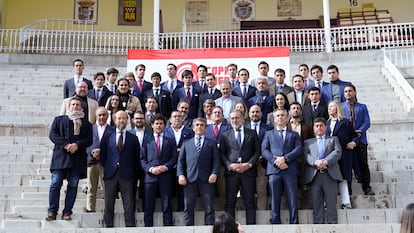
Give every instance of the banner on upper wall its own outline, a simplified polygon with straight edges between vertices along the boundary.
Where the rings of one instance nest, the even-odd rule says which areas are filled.
[[[290,69],[290,52],[289,47],[266,47],[264,48],[228,48],[206,49],[193,49],[171,50],[128,50],[127,71],[135,72],[135,65],[142,64],[146,65],[145,79],[150,81],[150,77],[153,72],[159,72],[162,77],[162,82],[167,80],[166,69],[168,64],[172,63],[177,66],[177,78],[181,80],[181,73],[185,70],[192,70],[194,74],[194,80],[198,80],[197,73],[197,66],[202,64],[208,67],[208,72],[215,74],[218,83],[229,79],[227,66],[232,63],[237,65],[238,69],[245,68],[250,72],[250,79],[255,78],[259,76],[258,67],[259,62],[266,61],[269,65],[269,71],[268,76],[274,76],[274,69],[279,68],[285,69],[286,77],[290,77],[289,73]]]

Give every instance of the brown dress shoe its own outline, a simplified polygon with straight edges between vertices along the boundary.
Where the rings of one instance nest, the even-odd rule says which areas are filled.
[[[68,221],[72,220],[72,218],[70,214],[65,213],[65,214],[62,215],[62,220],[67,220]]]
[[[56,214],[52,213],[48,213],[47,217],[45,217],[45,220],[48,221],[56,220]]]

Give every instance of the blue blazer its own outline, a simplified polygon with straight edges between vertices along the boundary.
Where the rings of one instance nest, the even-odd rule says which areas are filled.
[[[258,96],[259,95],[256,95],[247,100],[247,107],[250,109],[251,106],[256,104],[260,106],[261,107],[262,115],[261,121],[264,122],[268,121],[267,120],[267,115],[273,111],[274,100],[274,96],[272,96],[266,95],[264,99],[260,100]]]
[[[163,182],[174,182],[176,176],[173,171],[173,168],[176,166],[177,160],[176,146],[175,141],[168,137],[166,137],[164,133],[161,151],[160,155],[158,155],[157,149],[154,136],[149,140],[145,142],[141,151],[141,155],[140,162],[145,174],[144,179],[144,183],[151,183],[160,181]],[[165,165],[169,170],[157,176],[149,172],[151,167],[159,166],[160,165]]]
[[[205,136],[205,137],[215,141],[217,146],[220,143],[223,132],[224,132],[232,128],[231,125],[223,122],[220,127],[219,130],[217,138],[215,137],[214,132],[214,124],[211,124],[207,125]]]
[[[246,105],[248,100],[256,95],[256,88],[250,85],[249,85],[246,96],[243,96],[242,93],[241,86],[234,87],[232,91],[232,95],[241,97]]]
[[[98,133],[97,126],[96,124],[92,125],[92,131],[93,141],[91,146],[90,146],[86,149],[88,157],[87,156],[88,164],[95,164],[99,162],[99,160],[97,160],[93,157],[92,156],[92,150],[99,148],[100,148],[100,142]],[[114,127],[113,127],[108,124],[107,124],[104,132],[102,138],[106,136],[114,131]]]
[[[184,141],[193,137],[194,137],[194,132],[192,129],[185,127],[184,127],[181,133],[181,135],[179,143],[175,143],[177,149],[181,148]],[[170,138],[175,142],[174,129],[170,126],[165,129],[164,132],[165,137],[169,137]],[[177,155],[178,157],[178,152]]]
[[[177,176],[184,175],[189,183],[195,182],[199,179],[204,182],[208,183],[209,175],[214,174],[219,175],[220,167],[220,157],[219,152],[214,141],[204,137],[204,141],[202,146],[201,151],[199,156],[196,155],[196,144],[194,137],[183,143],[181,150],[179,154],[177,165]]]
[[[193,87],[190,103],[190,108],[189,112],[187,116],[189,119],[193,119],[197,117],[198,115],[198,110],[199,100],[200,90]],[[187,96],[186,95],[186,91],[185,87],[180,87],[182,88],[179,88],[174,91],[172,99],[173,99],[173,107],[176,108],[179,102],[185,100],[186,100]]]
[[[366,133],[366,132],[370,127],[370,118],[367,106],[363,104],[357,102],[354,107],[355,117],[355,124],[354,129],[356,130],[360,130],[361,132],[361,136],[359,137],[359,141],[364,144],[368,144]],[[342,104],[344,112],[346,118],[349,119],[349,112],[348,105],[346,102],[342,102]]]
[[[96,99],[95,92],[95,88],[88,90],[88,97],[97,101],[99,105],[104,107],[106,104],[106,103],[110,96],[111,96],[114,94],[105,86],[102,87],[101,95],[99,99]]]
[[[174,90],[173,93],[171,93],[168,85],[168,81],[166,81],[162,83],[161,84],[162,91],[163,90],[168,91],[170,94],[172,96],[175,90],[184,86],[184,83],[180,80],[177,79],[177,85]]]
[[[79,173],[81,178],[86,178],[87,157],[86,148],[92,144],[92,127],[88,120],[82,117],[82,124],[79,135],[73,135],[74,129],[73,121],[69,119],[67,115],[63,115],[55,117],[50,130],[49,138],[54,144],[52,159],[50,166],[50,170],[70,168],[77,170]],[[78,150],[73,154],[67,152],[64,148],[66,145],[71,143],[76,143],[78,146]]]
[[[266,132],[261,146],[262,150],[262,154],[264,158],[268,161],[267,166],[267,175],[285,174],[297,176],[299,175],[297,160],[299,158],[302,156],[302,143],[299,134],[296,132],[289,130],[286,131],[286,134],[283,145],[281,142],[279,136],[279,132],[275,129]],[[280,170],[278,167],[274,166],[275,158],[273,157],[274,155],[287,157],[289,161],[287,163],[289,167],[285,170]]]
[[[142,91],[139,90],[137,81],[134,82],[133,89],[134,90],[131,94],[135,96],[140,100],[141,106],[143,106],[145,105],[144,98],[144,93],[148,90],[152,89],[152,83],[149,82],[145,80],[143,80],[142,85]]]
[[[322,87],[321,91],[322,97],[321,95],[321,100],[322,100],[327,104],[328,104],[333,100],[332,97],[332,83],[328,83],[328,84]],[[349,82],[338,80],[338,84],[340,89],[341,101],[339,102],[343,102],[346,101],[344,97],[344,87],[353,83]]]
[[[139,159],[140,148],[138,140],[136,136],[126,131],[125,137],[125,141],[122,150],[118,151],[116,140],[116,129],[110,134],[102,138],[100,146],[101,150],[100,163],[105,167],[103,180],[110,179],[119,169],[120,177],[123,179],[130,181],[132,181],[136,178],[137,172],[140,169],[138,161]],[[116,166],[119,160],[119,168]]]

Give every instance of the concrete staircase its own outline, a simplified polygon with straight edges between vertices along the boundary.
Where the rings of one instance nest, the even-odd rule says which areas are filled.
[[[0,163],[0,218],[2,223],[0,232],[137,232],[211,232],[211,226],[182,227],[182,213],[174,212],[175,227],[162,227],[130,229],[125,228],[103,229],[103,200],[98,198],[97,213],[87,213],[83,210],[86,196],[79,191],[74,210],[73,221],[57,221],[49,222],[43,221],[47,211],[48,191],[50,180],[49,165],[52,145],[47,137],[53,117],[58,113],[62,100],[62,84],[72,73],[71,61],[73,57],[38,56],[31,55],[37,65],[19,64],[29,61],[28,55],[22,55],[22,63],[17,57],[12,56],[0,68],[0,85],[3,90],[0,94],[0,157],[4,159]],[[269,225],[270,211],[257,211],[257,226],[244,226],[246,232],[362,232],[399,232],[399,215],[403,207],[414,200],[414,184],[413,180],[414,158],[414,125],[409,113],[404,112],[404,107],[382,75],[382,53],[378,51],[360,51],[328,54],[291,54],[291,74],[297,73],[297,68],[300,63],[318,64],[325,68],[330,64],[338,65],[341,79],[351,81],[357,86],[358,100],[368,105],[371,117],[371,127],[368,133],[371,176],[375,196],[364,196],[359,184],[354,181],[352,201],[354,209],[346,210],[339,210],[339,225],[312,225],[312,210],[300,210],[299,215],[301,225]],[[106,63],[111,59],[98,57],[90,66],[87,59],[85,73],[91,78],[93,73],[104,70],[114,63]],[[124,227],[121,202],[117,200],[116,207],[115,226]],[[125,70],[125,60],[120,64],[121,58],[112,58],[122,75]],[[203,225],[203,212],[199,210],[196,214],[196,225]],[[136,212],[137,226],[143,226],[143,212]],[[285,207],[282,213],[282,223],[288,223],[288,214]],[[158,211],[155,215],[155,225],[161,226],[161,215]],[[244,211],[240,210],[237,214],[237,219],[244,224]],[[217,203],[217,215],[223,211],[223,207]],[[90,61],[94,58],[88,57]]]

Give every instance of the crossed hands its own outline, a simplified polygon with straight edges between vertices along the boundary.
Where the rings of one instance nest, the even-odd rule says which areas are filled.
[[[289,167],[288,166],[286,162],[284,157],[280,156],[273,155],[275,156],[272,157],[276,158],[274,162],[274,165],[280,169],[281,170],[285,170]]]
[[[252,167],[250,165],[249,163],[231,163],[229,166],[229,170],[234,171],[238,173],[243,173]]]
[[[160,175],[160,174],[165,172],[169,169],[164,165],[158,165],[160,166],[156,166],[152,168],[150,172],[155,175]]]
[[[74,154],[78,149],[78,145],[75,143],[69,143],[71,144],[67,144],[64,148],[66,151],[72,154]]]
[[[325,160],[316,160],[315,163],[316,168],[320,170],[323,170],[327,168],[327,161]]]

